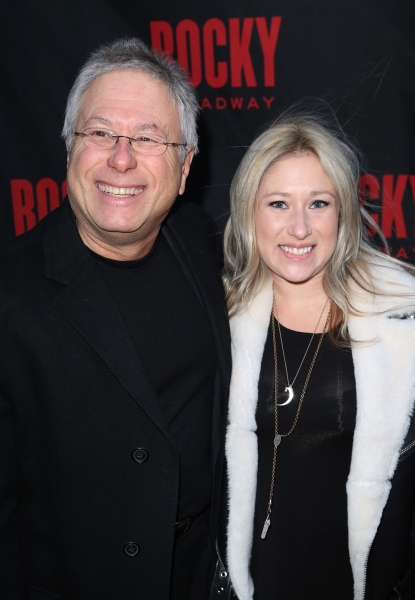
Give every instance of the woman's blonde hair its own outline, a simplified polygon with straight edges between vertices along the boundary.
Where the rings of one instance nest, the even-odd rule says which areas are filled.
[[[291,155],[314,154],[335,187],[339,208],[339,225],[336,247],[326,267],[323,278],[324,290],[332,302],[331,338],[341,344],[348,341],[347,324],[349,314],[354,312],[348,291],[348,282],[351,278],[361,287],[375,293],[368,266],[368,260],[380,257],[403,266],[415,274],[415,269],[381,253],[369,243],[367,225],[375,229],[386,246],[386,240],[359,200],[358,185],[360,170],[358,155],[352,144],[347,140],[339,127],[334,130],[321,121],[317,115],[285,116],[277,120],[256,139],[243,157],[232,182],[230,193],[231,214],[225,230],[224,246],[225,256],[224,279],[230,317],[243,311],[269,275],[268,267],[261,261],[258,250],[255,231],[255,212],[257,192],[264,177],[276,162]]]

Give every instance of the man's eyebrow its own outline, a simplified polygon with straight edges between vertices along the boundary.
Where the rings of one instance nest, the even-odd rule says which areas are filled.
[[[138,129],[139,128],[145,130],[152,129],[150,130],[155,130],[155,129],[159,130],[159,127],[154,123],[137,123],[134,128],[134,129]]]
[[[105,123],[109,125],[112,125],[112,122],[108,119],[95,115],[90,117],[85,121],[85,124],[93,120],[97,120],[101,122]]]
[[[159,135],[164,136],[166,135],[162,128],[160,128],[157,124],[153,123],[137,123],[134,127],[133,131],[136,132],[150,132],[155,133]]]
[[[161,132],[160,128],[157,124],[153,123],[144,123],[140,122],[135,124],[133,130],[148,131],[154,131]],[[86,124],[93,120],[98,121],[106,124],[111,127],[115,126],[110,119],[96,115],[92,115],[94,116],[89,117],[85,123]]]

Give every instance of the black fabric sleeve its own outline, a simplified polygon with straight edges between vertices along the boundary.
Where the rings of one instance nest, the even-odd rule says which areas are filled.
[[[12,409],[6,397],[6,390],[0,375],[0,587],[2,600],[25,600],[29,598],[24,579],[20,551],[18,528],[18,507],[19,501],[17,461],[14,434]]]

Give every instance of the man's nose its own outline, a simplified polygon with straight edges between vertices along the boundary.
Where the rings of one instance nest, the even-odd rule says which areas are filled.
[[[111,149],[108,161],[109,166],[114,168],[121,172],[123,172],[129,169],[134,169],[137,165],[136,153],[134,151],[128,139],[120,137],[114,147]]]
[[[290,221],[288,229],[288,233],[293,236],[300,240],[305,239],[311,233],[311,229],[308,218],[306,209],[301,208],[294,208],[292,212]]]

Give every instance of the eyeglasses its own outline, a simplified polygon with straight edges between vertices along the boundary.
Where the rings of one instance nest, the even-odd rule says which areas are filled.
[[[108,150],[114,148],[120,138],[124,138],[128,140],[131,147],[138,153],[142,155],[153,156],[164,154],[168,146],[177,147],[187,147],[187,143],[168,142],[150,138],[145,135],[140,134],[136,137],[117,135],[110,131],[101,129],[89,128],[82,132],[74,132],[74,135],[81,136],[85,146],[96,149]]]

